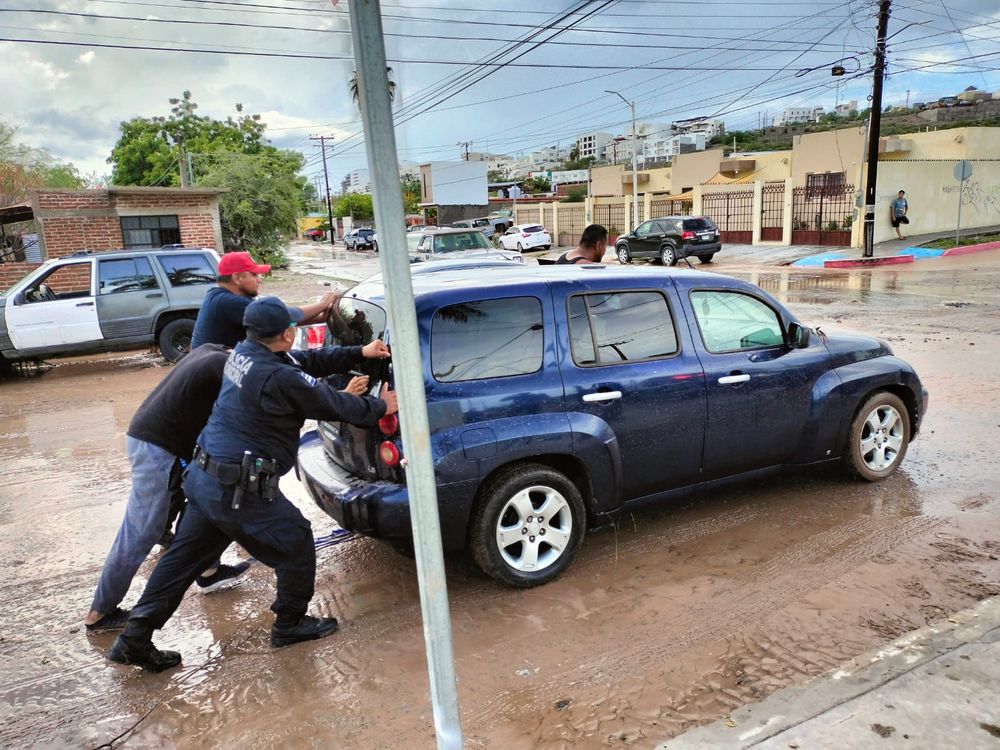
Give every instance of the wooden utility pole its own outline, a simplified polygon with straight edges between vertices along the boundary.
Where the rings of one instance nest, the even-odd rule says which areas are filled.
[[[885,68],[886,39],[890,10],[891,0],[880,0],[873,77],[873,86],[870,113],[868,137],[867,174],[865,193],[863,239],[863,257],[872,257],[874,236],[877,177],[883,85]]]
[[[328,172],[326,152],[326,140],[333,141],[333,136],[320,136],[309,136],[310,140],[318,140],[322,155],[324,180],[326,193],[326,203],[328,215],[329,229],[329,235],[331,247],[335,245],[336,227],[333,217]]]

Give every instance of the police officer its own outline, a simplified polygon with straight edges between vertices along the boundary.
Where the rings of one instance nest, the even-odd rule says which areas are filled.
[[[110,660],[158,672],[181,663],[180,653],[156,649],[151,640],[152,632],[167,622],[195,577],[234,540],[253,556],[276,571],[277,585],[271,641],[275,647],[325,637],[338,629],[336,617],[316,618],[305,613],[314,592],[315,552],[311,526],[298,509],[278,491],[278,479],[295,464],[301,427],[306,419],[342,420],[361,426],[372,426],[383,416],[397,411],[396,393],[383,387],[380,398],[354,396],[315,378],[347,371],[366,358],[387,359],[390,353],[381,339],[362,346],[290,352],[295,339],[295,325],[305,317],[302,309],[286,306],[277,297],[262,297],[248,306],[243,320],[248,338],[236,346],[226,363],[222,387],[207,425],[198,438],[195,456],[183,484],[189,503],[172,546],[157,565],[122,634],[117,639],[108,654]]]

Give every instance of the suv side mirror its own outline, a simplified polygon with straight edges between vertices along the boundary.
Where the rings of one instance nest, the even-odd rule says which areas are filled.
[[[811,333],[810,329],[794,322],[789,325],[788,332],[788,344],[791,348],[798,349],[803,349],[808,347]]]
[[[13,301],[13,305],[23,305],[25,302],[25,295],[23,291],[18,293],[14,296]]]

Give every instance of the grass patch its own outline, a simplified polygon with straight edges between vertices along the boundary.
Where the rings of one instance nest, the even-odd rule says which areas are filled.
[[[956,247],[972,245],[984,243],[1000,241],[1000,233],[989,233],[963,236],[956,242],[955,237],[947,238],[942,238],[931,242],[923,243],[921,247],[940,249],[950,249]]]

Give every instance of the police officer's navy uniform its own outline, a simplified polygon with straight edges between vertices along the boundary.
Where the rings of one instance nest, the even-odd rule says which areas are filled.
[[[140,599],[131,612],[129,632],[144,634],[146,643],[152,630],[161,628],[176,609],[194,578],[222,553],[231,540],[239,543],[253,556],[277,572],[277,596],[271,608],[276,614],[275,629],[294,626],[305,614],[314,592],[315,548],[310,524],[286,497],[276,490],[277,478],[290,470],[295,463],[301,427],[306,419],[341,420],[361,426],[375,425],[387,409],[384,401],[371,397],[359,397],[344,393],[315,378],[348,371],[363,360],[362,347],[338,347],[312,351],[276,352],[249,338],[236,346],[226,363],[222,387],[206,427],[199,436],[195,457],[183,485],[189,502],[172,546],[155,568]],[[263,470],[242,493],[237,493],[239,466],[247,451]],[[267,475],[272,475],[273,499],[267,500]],[[248,308],[248,329],[251,308],[275,298],[262,298]],[[234,508],[234,494],[240,494],[238,508]]]

